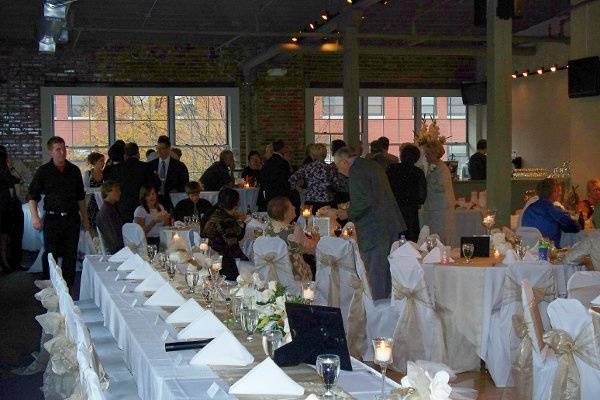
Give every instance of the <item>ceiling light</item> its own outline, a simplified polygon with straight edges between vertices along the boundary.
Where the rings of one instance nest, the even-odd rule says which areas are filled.
[[[523,72],[522,75],[523,77],[527,77],[529,73],[527,70]]]
[[[316,29],[317,25],[317,23],[315,22],[311,22],[310,24],[309,22],[308,28],[310,31],[314,31]]]
[[[322,11],[320,15],[320,18],[325,21],[327,21],[329,18],[329,13],[326,11]]]
[[[294,35],[291,37],[291,41],[295,43],[297,43],[299,39],[298,38],[296,35]]]
[[[544,69],[541,67],[540,66],[537,70],[537,74],[540,75],[544,73]]]
[[[550,66],[550,71],[552,72],[556,72],[557,70],[557,66],[558,65],[554,64]]]
[[[380,3],[384,5],[388,5],[390,1],[388,0],[381,0]]]
[[[510,76],[514,79],[516,79],[518,76],[518,72],[516,71]]]

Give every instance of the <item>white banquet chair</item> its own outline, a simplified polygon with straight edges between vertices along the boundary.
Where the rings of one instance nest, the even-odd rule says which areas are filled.
[[[108,255],[107,254],[107,253],[103,237],[99,227],[96,227],[96,230],[98,235],[100,247],[101,254],[104,256]]]
[[[533,227],[529,227],[519,226],[516,231],[516,235],[520,237],[522,241],[526,246],[530,248],[536,245],[543,237],[541,233],[537,228]]]
[[[490,321],[490,325],[486,359],[486,365],[497,387],[512,386],[512,380],[510,368],[512,355],[518,346],[520,341],[517,334],[513,328],[513,315],[523,313],[521,283],[524,279],[532,283],[540,301],[540,310],[545,326],[549,325],[546,310],[548,304],[555,299],[556,292],[554,274],[552,268],[549,264],[526,263],[519,262],[507,266],[503,287],[502,305],[500,309],[493,311]]]
[[[600,272],[596,271],[576,271],[570,278],[567,283],[568,298],[578,299],[586,308],[590,306],[591,301],[600,295]]]
[[[124,245],[131,248],[135,252],[139,254],[143,254],[146,250],[146,239],[143,228],[139,224],[135,223],[125,223],[122,228],[122,233]]]
[[[174,193],[170,193],[170,199],[173,206],[174,207],[176,207],[179,202],[187,198],[188,196],[186,192],[172,192]]]
[[[286,287],[288,293],[298,296],[301,295],[300,283],[294,279],[291,262],[289,256],[287,244],[280,237],[271,237],[261,236],[255,240],[253,245],[254,263],[262,281],[277,281]]]
[[[375,312],[377,319],[374,327],[370,331],[370,338],[377,336],[394,337],[393,368],[401,372],[406,372],[407,361],[422,360],[436,362],[445,362],[445,346],[441,322],[435,310],[434,303],[429,294],[424,278],[424,272],[419,261],[415,257],[399,256],[389,256],[392,281],[392,295],[390,303],[375,302]]]

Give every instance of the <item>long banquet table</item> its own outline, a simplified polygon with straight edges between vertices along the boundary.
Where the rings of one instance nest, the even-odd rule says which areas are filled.
[[[231,330],[254,356],[256,362],[246,367],[224,367],[190,366],[189,362],[196,352],[191,350],[168,353],[164,351],[164,336],[168,335],[167,341],[175,340],[177,331],[164,321],[168,314],[163,308],[144,306],[145,296],[132,290],[140,282],[118,279],[126,274],[115,270],[118,263],[105,262],[100,256],[86,256],[81,277],[80,300],[92,299],[102,312],[105,325],[114,337],[118,345],[125,352],[125,360],[133,375],[136,382],[140,398],[147,400],[173,400],[219,398],[236,398],[227,394],[229,386],[265,358],[259,338],[248,344],[239,330]],[[371,399],[380,389],[380,375],[365,364],[353,359],[353,372],[341,371],[338,382],[338,386],[356,399]],[[307,389],[303,398],[311,393],[310,388],[320,387],[319,379],[313,367],[305,364],[282,368],[288,375]],[[206,394],[213,384],[219,387],[218,394],[211,397]],[[244,396],[238,398],[249,399],[266,399],[274,397],[262,396]],[[183,286],[183,278],[178,275],[173,286]],[[388,390],[398,385],[388,380]],[[187,299],[191,296],[183,294]]]

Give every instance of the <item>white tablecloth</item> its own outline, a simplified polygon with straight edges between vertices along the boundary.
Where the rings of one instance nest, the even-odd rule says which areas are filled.
[[[480,359],[485,360],[489,333],[491,315],[493,310],[500,307],[506,266],[502,264],[494,266],[472,266],[425,264],[423,268],[425,273],[425,280],[432,298],[438,303],[438,311],[442,320],[447,343],[454,343],[448,349],[449,365],[458,372],[480,369]],[[558,295],[566,298],[566,283],[574,272],[583,269],[580,265],[553,265]]]
[[[249,205],[252,212],[257,210],[257,202],[259,190],[258,188],[234,188],[240,195],[240,203],[238,209],[245,214]],[[219,191],[204,191],[200,193],[200,198],[206,199],[208,201],[213,205],[217,204]],[[171,201],[174,206],[180,201],[188,197],[186,193],[170,193]]]
[[[168,341],[174,341],[177,332],[163,320],[168,315],[162,308],[143,306],[144,296],[131,291],[137,283],[121,280],[116,281],[116,264],[101,261],[98,256],[89,256],[85,258],[81,281],[80,300],[92,299],[102,312],[105,325],[117,341],[118,346],[124,350],[125,360],[133,375],[138,388],[138,394],[142,400],[187,399],[208,399],[206,391],[214,382],[227,393],[229,385],[221,379],[207,366],[190,366],[189,362],[196,352],[191,350],[166,353],[164,349],[163,333],[168,332]],[[377,373],[367,366],[353,359],[353,372],[341,371],[339,376],[338,385],[358,399],[372,399],[380,387],[380,378]],[[108,265],[113,265],[112,271],[105,271]],[[227,395],[222,398],[236,398]],[[136,299],[138,304],[132,305]]]

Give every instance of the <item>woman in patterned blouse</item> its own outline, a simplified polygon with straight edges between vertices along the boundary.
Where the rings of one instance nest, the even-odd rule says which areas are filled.
[[[337,174],[335,169],[324,161],[327,155],[327,150],[324,144],[311,144],[308,151],[313,161],[304,165],[289,178],[290,186],[294,187],[303,182],[304,190],[305,205],[311,205],[313,215],[319,208],[332,205],[334,198],[334,193],[332,189],[337,185]]]

